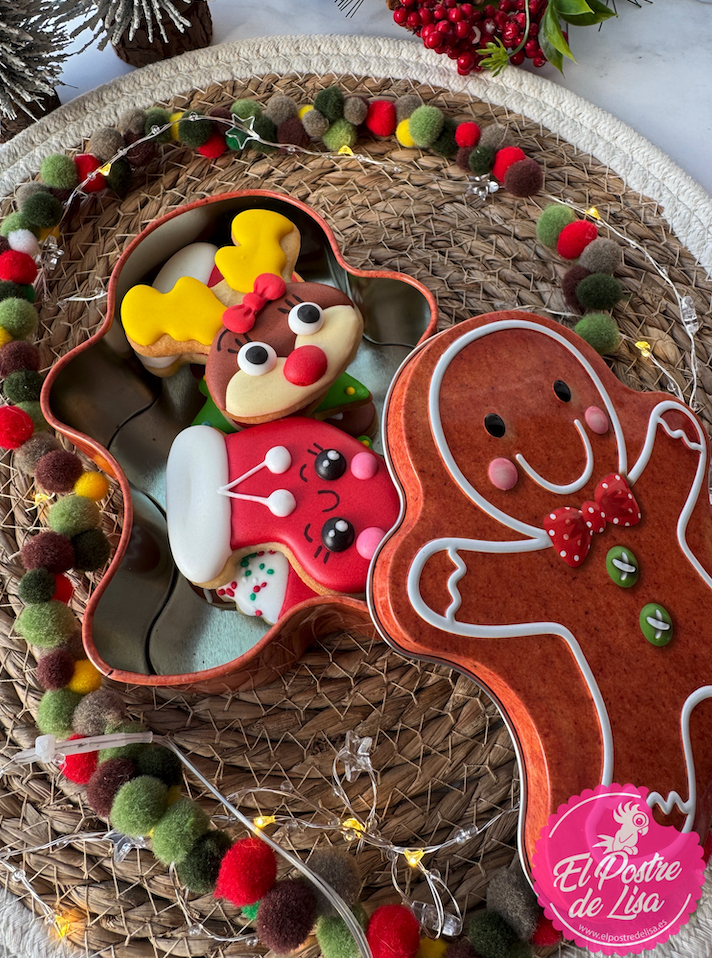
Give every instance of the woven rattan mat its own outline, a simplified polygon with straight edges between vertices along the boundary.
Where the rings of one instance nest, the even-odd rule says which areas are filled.
[[[308,203],[329,222],[350,265],[403,271],[420,279],[436,294],[444,325],[493,309],[518,307],[567,312],[560,286],[565,263],[535,242],[535,217],[546,199],[519,200],[502,191],[480,206],[466,195],[467,176],[452,163],[437,157],[403,150],[390,140],[363,142],[356,148],[384,163],[364,166],[357,159],[229,153],[213,162],[177,145],[168,145],[151,167],[136,174],[131,192],[122,202],[107,194],[90,198],[63,229],[63,253],[40,312],[42,356],[46,365],[86,338],[101,320],[104,301],[80,302],[105,288],[112,269],[126,244],[154,218],[191,200],[241,188],[280,190]],[[445,668],[408,662],[381,644],[343,633],[320,643],[279,681],[259,690],[212,697],[141,688],[122,688],[131,715],[158,733],[169,733],[226,795],[256,784],[279,788],[285,781],[338,814],[343,807],[332,791],[331,765],[349,730],[374,739],[373,764],[379,775],[378,811],[381,834],[402,845],[442,842],[466,824],[481,824],[517,802],[517,771],[511,742],[495,707],[472,683]],[[519,144],[545,168],[545,191],[585,209],[592,206],[666,268],[680,295],[690,295],[700,317],[709,314],[712,281],[670,231],[655,202],[628,188],[621,178],[534,122],[461,94],[400,81],[348,76],[268,75],[257,79],[216,84],[165,103],[172,109],[228,105],[237,97],[253,96],[263,102],[276,90],[306,102],[332,81],[357,94],[397,96],[413,90],[454,117],[509,124]],[[50,903],[75,904],[84,917],[70,935],[76,946],[101,955],[234,955],[255,949],[189,935],[170,877],[149,851],[132,851],[122,863],[114,863],[108,844],[72,842],[59,854],[38,853],[19,859],[37,891]],[[666,388],[665,375],[634,346],[635,341],[648,340],[658,361],[688,397],[691,389],[690,341],[681,324],[675,292],[639,250],[627,246],[620,276],[627,298],[614,312],[625,338],[612,366],[622,380],[637,389]],[[11,745],[32,745],[40,691],[25,642],[11,633],[20,606],[16,594],[21,568],[15,556],[29,530],[39,524],[30,486],[6,458],[1,464],[2,572],[0,717]],[[21,772],[7,771],[0,785],[0,843],[10,846],[36,845],[61,835],[100,828],[80,789],[40,766]],[[459,849],[430,857],[464,909],[481,904],[490,875],[513,857],[517,814],[511,813]],[[366,848],[360,854],[367,906],[395,899],[388,860]],[[696,334],[700,413],[708,426],[712,425],[712,336],[705,326]],[[235,935],[235,910],[206,896],[190,903],[194,916],[218,935]],[[314,833],[284,830],[275,837],[303,854],[315,845]],[[369,798],[365,775],[348,787],[357,812]],[[186,787],[214,819],[222,810],[191,781]],[[122,506],[116,494],[105,520],[107,532],[116,533]],[[76,578],[75,605],[80,613],[93,582]],[[414,887],[413,895],[427,901],[427,889]],[[30,905],[20,885],[7,886]],[[268,814],[273,808],[266,798],[260,810]]]

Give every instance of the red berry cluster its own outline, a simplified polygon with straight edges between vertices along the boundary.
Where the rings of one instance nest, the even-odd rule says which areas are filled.
[[[548,0],[528,0],[530,21],[526,35],[526,0],[501,0],[497,3],[461,2],[457,0],[390,0],[394,21],[421,37],[426,47],[456,60],[458,73],[464,75],[482,71],[481,61],[486,57],[478,53],[488,42],[500,40],[510,55],[510,63],[519,65],[531,58],[535,67],[542,67],[547,62],[538,41],[539,24],[546,10]],[[517,50],[523,40],[525,44]]]

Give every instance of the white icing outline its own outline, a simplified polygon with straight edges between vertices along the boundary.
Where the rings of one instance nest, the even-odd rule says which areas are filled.
[[[273,515],[283,518],[291,514],[296,508],[296,501],[293,495],[289,490],[281,489],[276,490],[267,497],[237,493],[232,490],[266,466],[273,475],[276,471],[268,465],[271,452],[275,450],[286,452],[291,466],[291,458],[285,446],[275,446],[268,450],[263,461],[250,469],[241,476],[217,488],[217,494],[235,499],[254,502],[265,505]],[[287,471],[282,468],[281,472]]]
[[[555,484],[544,478],[530,466],[523,455],[516,453],[515,458],[526,474],[541,487],[553,493],[564,495],[576,492],[588,482],[593,474],[594,463],[593,458],[593,452],[589,438],[579,419],[577,419],[573,422],[581,437],[586,453],[586,464],[580,477],[568,484],[560,485]]]

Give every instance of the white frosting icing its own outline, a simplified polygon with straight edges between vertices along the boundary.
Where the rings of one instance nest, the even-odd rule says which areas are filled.
[[[167,260],[152,283],[152,287],[163,293],[167,293],[171,291],[179,279],[185,276],[193,277],[207,286],[215,264],[215,256],[219,247],[206,242],[195,242],[182,248]]]
[[[175,563],[179,570],[189,581],[197,583],[209,582],[219,575],[231,553],[230,540],[230,504],[228,499],[218,494],[217,489],[228,480],[228,462],[224,434],[210,426],[196,425],[183,430],[174,441],[169,454],[166,470],[166,508],[168,537]]]
[[[287,448],[283,446],[275,446],[268,450],[263,461],[249,470],[241,476],[228,483],[222,484],[217,490],[220,495],[232,498],[261,503],[265,505],[274,516],[282,518],[289,516],[296,508],[296,501],[294,496],[289,490],[281,489],[273,491],[268,497],[264,497],[234,492],[233,489],[265,467],[273,474],[282,474],[290,468],[292,461],[291,456]]]
[[[581,437],[586,454],[586,463],[580,476],[569,484],[558,485],[544,478],[529,465],[524,456],[519,453],[515,455],[516,460],[528,476],[539,485],[548,491],[561,495],[574,493],[581,489],[590,479],[593,473],[593,454],[591,444],[588,436],[580,421],[577,419],[573,422]]]
[[[232,598],[241,612],[253,616],[260,616],[270,624],[275,624],[279,619],[286,593],[289,571],[289,562],[283,554],[275,551],[259,550],[243,558],[237,566],[235,577],[216,590],[223,598]]]

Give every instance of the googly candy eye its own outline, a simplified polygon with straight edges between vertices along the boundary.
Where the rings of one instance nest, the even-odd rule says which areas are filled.
[[[323,545],[332,552],[342,552],[349,548],[353,543],[355,535],[353,526],[346,520],[340,517],[335,517],[330,519],[323,525],[321,535]]]
[[[277,356],[273,347],[267,344],[258,342],[250,342],[242,346],[238,353],[237,362],[239,369],[248,375],[255,376],[261,376],[273,370],[277,363]]]
[[[317,475],[322,479],[328,481],[333,481],[340,478],[345,472],[347,467],[347,463],[345,458],[338,450],[332,449],[322,451],[316,458],[315,463],[315,470]]]
[[[324,322],[323,311],[318,304],[306,302],[298,304],[291,309],[288,318],[288,324],[291,331],[298,335],[310,335],[319,331],[322,327]]]

